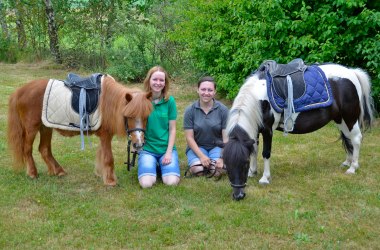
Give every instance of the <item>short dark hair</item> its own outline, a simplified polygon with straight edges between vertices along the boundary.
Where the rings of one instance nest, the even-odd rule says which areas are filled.
[[[212,82],[214,85],[215,90],[216,88],[216,82],[213,77],[209,76],[205,76],[203,77],[199,80],[197,85],[198,87],[199,88],[202,82],[207,82],[205,81]]]

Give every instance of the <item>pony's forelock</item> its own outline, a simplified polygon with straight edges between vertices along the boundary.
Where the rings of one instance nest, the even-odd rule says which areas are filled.
[[[136,90],[132,93],[133,97],[132,100],[126,105],[123,111],[123,115],[126,117],[143,117],[147,118],[151,112],[153,107],[150,101],[147,101],[146,93],[142,91],[136,91]]]

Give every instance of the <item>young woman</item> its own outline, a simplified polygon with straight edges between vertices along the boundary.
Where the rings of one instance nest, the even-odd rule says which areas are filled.
[[[183,128],[184,127],[187,144],[186,154],[188,159],[188,165],[192,174],[202,175],[204,168],[208,168],[213,167],[212,161],[216,162],[216,168],[222,169],[223,165],[223,160],[221,155],[223,144],[227,142],[226,125],[229,109],[219,101],[215,100],[216,90],[216,81],[211,77],[207,76],[200,79],[198,83],[198,87],[197,92],[199,96],[199,99],[185,109]]]
[[[152,91],[152,101],[154,108],[148,119],[145,135],[145,144],[143,150],[139,153],[138,162],[138,178],[141,187],[146,188],[152,187],[155,184],[157,176],[157,170],[161,171],[163,183],[167,185],[177,185],[180,180],[180,171],[178,155],[175,145],[177,112],[175,98],[168,94],[170,82],[167,72],[161,66],[155,66],[149,70],[144,81],[144,88],[146,92]]]

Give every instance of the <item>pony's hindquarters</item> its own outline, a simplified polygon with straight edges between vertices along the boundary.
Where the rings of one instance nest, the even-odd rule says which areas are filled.
[[[15,169],[20,169],[27,165],[27,174],[33,178],[37,177],[37,171],[32,154],[33,148],[33,143],[36,135],[39,131],[42,124],[41,120],[43,96],[45,91],[48,80],[41,79],[33,81],[17,89],[10,97],[9,101],[8,120],[8,132],[7,132],[9,148],[13,157],[14,163],[13,165]]]

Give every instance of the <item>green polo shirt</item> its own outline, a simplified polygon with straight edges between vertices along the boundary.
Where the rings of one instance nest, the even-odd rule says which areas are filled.
[[[169,120],[176,120],[177,116],[177,112],[176,103],[174,97],[170,96],[166,102],[163,98],[156,104],[152,101],[153,107],[153,112],[149,115],[145,135],[145,141],[144,150],[154,153],[159,154],[164,154],[167,149],[169,137]],[[176,149],[175,144],[173,149]]]

